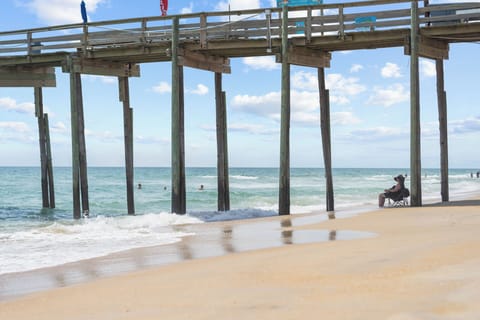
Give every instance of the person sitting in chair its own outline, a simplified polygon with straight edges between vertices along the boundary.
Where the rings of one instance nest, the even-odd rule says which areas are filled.
[[[393,178],[398,183],[389,189],[385,189],[384,192],[379,194],[378,199],[379,206],[380,208],[384,206],[385,200],[387,198],[389,198],[395,201],[403,200],[404,196],[404,190],[406,190],[404,185],[405,179],[402,175],[399,175]]]

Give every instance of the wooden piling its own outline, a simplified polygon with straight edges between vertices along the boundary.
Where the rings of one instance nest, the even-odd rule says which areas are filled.
[[[54,179],[53,175],[52,156],[50,138],[50,136],[48,114],[44,113],[44,122],[45,134],[46,144],[47,176],[48,180],[49,200],[49,208],[56,208],[55,200],[55,196]]]
[[[80,188],[80,181],[79,158],[79,138],[78,123],[77,100],[77,83],[79,74],[72,71],[70,73],[71,117],[71,126],[72,148],[72,193],[73,211],[73,215],[74,219],[81,219]]]
[[[82,213],[87,214],[89,213],[88,181],[87,167],[86,148],[85,135],[84,116],[83,99],[81,79],[81,74],[76,72],[77,95],[76,99],[77,105],[78,136],[79,148],[79,160],[80,182],[81,191]]]
[[[119,85],[119,99],[123,104],[124,136],[125,159],[126,181],[127,203],[127,210],[129,215],[135,215],[134,194],[134,160],[133,147],[133,111],[130,106],[129,83],[128,77],[118,77]]]
[[[410,45],[411,50],[410,59],[410,93],[411,115],[411,135],[410,146],[411,186],[411,206],[422,206],[421,172],[421,142],[420,119],[419,71],[419,50],[418,35],[419,31],[418,22],[418,1],[412,1],[411,6],[411,22]]]
[[[48,192],[47,160],[46,149],[45,126],[43,108],[43,95],[41,87],[35,87],[34,90],[35,110],[35,114],[37,118],[38,122],[39,142],[40,155],[41,169],[41,178],[42,200],[42,204],[43,208],[49,208],[50,206]]]
[[[185,137],[184,114],[185,103],[184,94],[184,66],[179,66],[179,102],[179,128],[180,148],[179,153],[180,157],[179,161],[180,183],[180,196],[181,212],[182,214],[186,213],[186,181],[185,158]]]
[[[324,162],[326,185],[326,211],[334,211],[334,199],[333,180],[331,156],[331,141],[330,118],[329,90],[326,89],[325,82],[325,75],[324,68],[318,68],[318,83],[319,87],[320,109],[320,121]]]
[[[171,49],[172,71],[172,129],[171,133],[172,141],[172,201],[172,213],[182,214],[186,214],[185,183],[184,152],[184,148],[183,99],[183,68],[179,64],[178,54],[179,32],[179,18],[174,16],[172,23],[172,40]]]
[[[282,11],[282,53],[281,57],[282,61],[281,103],[281,115],[280,160],[279,185],[279,215],[286,215],[290,214],[290,65],[288,62],[288,11],[287,6],[284,5]]]
[[[73,67],[70,68],[71,96],[71,115],[72,137],[72,165],[73,213],[76,219],[81,218],[81,213],[88,214],[89,212],[88,186],[85,135],[84,124],[83,103],[81,79],[81,74],[77,72],[73,71]]]
[[[228,161],[227,127],[226,110],[226,104],[225,93],[222,89],[222,74],[216,71],[215,76],[215,88],[216,110],[216,124],[217,146],[217,167],[218,211],[226,211],[230,210],[229,191],[229,182],[228,178],[229,174]]]
[[[443,59],[436,59],[437,88],[438,107],[439,117],[440,145],[441,169],[441,197],[443,202],[449,202],[449,178],[448,173],[449,169],[448,162],[448,137],[447,106],[446,93],[444,89],[444,74]]]

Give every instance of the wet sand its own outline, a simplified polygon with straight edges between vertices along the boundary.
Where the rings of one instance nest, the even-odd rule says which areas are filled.
[[[51,276],[41,275],[33,278],[49,278],[52,285],[38,292],[15,298],[9,285],[1,287],[7,300],[0,303],[0,319],[179,319],[291,319],[327,317],[331,319],[480,319],[480,232],[480,213],[478,201],[443,206],[431,206],[420,208],[385,209],[342,219],[329,219],[323,214],[294,217],[278,217],[245,222],[223,223],[214,228],[208,226],[207,230],[158,254],[158,248],[147,248],[109,257],[113,262],[109,264],[97,259],[79,264],[50,269]],[[76,282],[73,275],[68,276],[68,266],[77,274]],[[158,263],[159,255],[166,261],[163,265]],[[106,270],[116,266],[116,272]]]

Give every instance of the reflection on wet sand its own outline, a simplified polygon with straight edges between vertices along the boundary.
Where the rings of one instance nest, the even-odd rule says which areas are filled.
[[[331,219],[330,215],[319,214],[299,217],[292,216],[276,219],[242,222],[229,222],[174,226],[173,230],[196,235],[186,237],[174,244],[136,249],[131,250],[93,259],[66,264],[61,266],[35,270],[28,272],[0,275],[0,300],[4,300],[34,292],[72,285],[78,283],[90,281],[103,277],[174,263],[186,260],[219,256],[238,252],[277,247],[285,245],[291,245],[326,241],[347,240],[370,237],[375,235],[367,232],[328,230],[294,230],[295,226],[310,224]]]

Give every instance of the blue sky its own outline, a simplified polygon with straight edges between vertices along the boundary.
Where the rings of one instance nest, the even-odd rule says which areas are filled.
[[[331,98],[333,167],[410,167],[409,58],[403,54],[403,48],[383,49],[332,53],[331,68],[326,69],[327,84]],[[248,166],[277,167],[279,162],[280,67],[272,57],[232,59],[232,73],[224,76],[223,86],[227,95],[229,154],[230,165],[235,167]],[[450,59],[444,62],[448,109],[450,168],[480,168],[480,88],[478,83],[480,47],[478,43],[450,45]],[[165,62],[141,64],[141,78],[131,78],[131,104],[134,110],[135,166],[170,166],[170,97],[171,65]],[[89,76],[82,76],[83,84],[88,166],[122,166],[124,162],[122,106],[118,99],[118,87],[116,78]],[[214,76],[210,72],[185,68],[185,138],[187,166],[216,166]],[[0,88],[0,166],[12,165],[39,166],[37,122],[34,115],[33,88]],[[291,66],[291,83],[292,89],[291,162],[292,167],[323,167],[316,69]],[[3,0],[0,15],[0,30],[4,31],[68,23],[81,22],[79,0],[53,0],[47,2],[39,0]],[[49,115],[54,166],[71,166],[69,76],[57,69],[57,88],[44,88],[44,106]],[[422,148],[422,167],[440,167],[435,67],[432,60],[420,59]],[[159,1],[86,0],[89,20],[94,21],[159,15]],[[206,1],[170,0],[169,14],[222,10],[228,9],[228,1]],[[230,0],[231,9],[271,7],[273,0]]]

